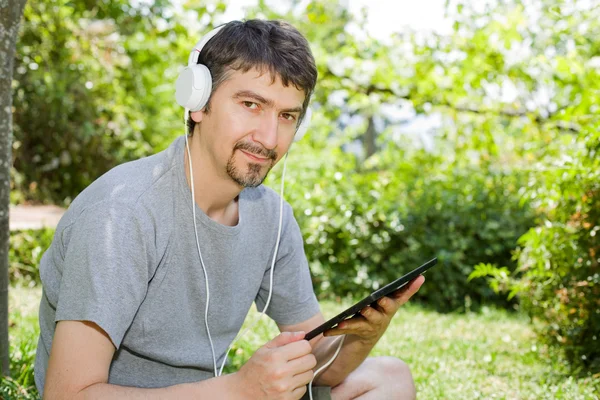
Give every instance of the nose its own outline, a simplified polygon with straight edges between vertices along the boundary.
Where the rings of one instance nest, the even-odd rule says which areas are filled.
[[[279,124],[277,115],[273,115],[270,113],[264,113],[260,119],[260,123],[254,133],[253,136],[254,141],[261,143],[267,150],[275,149],[277,145],[278,134],[278,130]]]

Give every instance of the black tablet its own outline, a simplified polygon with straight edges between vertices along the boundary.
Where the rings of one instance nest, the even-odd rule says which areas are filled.
[[[365,307],[373,304],[382,297],[387,295],[399,289],[415,278],[422,274],[437,263],[437,258],[433,258],[433,259],[394,281],[372,293],[368,296],[351,307],[342,312],[308,333],[306,334],[305,339],[309,340],[317,336],[317,335],[335,327],[339,323],[346,319],[353,317],[361,310]]]

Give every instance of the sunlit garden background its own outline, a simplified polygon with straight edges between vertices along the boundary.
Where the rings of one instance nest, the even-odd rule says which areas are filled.
[[[308,137],[290,149],[285,192],[302,229],[314,283],[326,316],[331,316],[360,297],[437,255],[440,264],[427,273],[425,285],[409,306],[402,309],[374,353],[399,356],[411,366],[420,399],[600,399],[600,6],[593,1],[541,0],[454,1],[438,2],[449,30],[415,30],[399,24],[384,38],[373,36],[367,26],[369,7],[358,13],[350,1],[282,1],[261,1],[245,10],[243,16],[290,20],[309,40],[318,64],[319,82],[312,103],[315,113]],[[225,1],[28,0],[21,25],[14,68],[14,127],[11,205],[51,204],[66,207],[80,191],[112,166],[160,151],[183,132],[182,111],[174,102],[174,82],[197,38],[226,19],[229,7],[240,7]],[[0,398],[38,398],[33,379],[33,364],[38,333],[37,308],[42,291],[37,265],[53,236],[53,228],[11,230],[9,307],[11,376],[0,380]],[[264,321],[235,349],[228,371],[234,371],[261,345],[277,333],[274,324]],[[403,1],[388,1],[389,13],[399,13],[411,5]],[[280,165],[269,176],[267,185],[279,185]]]

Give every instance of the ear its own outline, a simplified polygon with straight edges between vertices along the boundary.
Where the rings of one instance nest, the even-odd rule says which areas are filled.
[[[190,112],[190,117],[193,121],[197,123],[202,121],[204,113],[204,108],[202,108],[202,109],[198,111],[194,111]]]

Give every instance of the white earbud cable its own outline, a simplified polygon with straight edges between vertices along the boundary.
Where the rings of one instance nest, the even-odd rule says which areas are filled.
[[[261,320],[269,305],[272,297],[273,281],[273,273],[281,237],[283,213],[283,201],[285,177],[288,153],[285,154],[284,163],[282,174],[280,191],[279,220],[277,237],[270,270],[269,287],[269,292],[267,300],[264,307],[259,316],[253,323],[236,336],[226,351],[223,361],[218,371],[214,347],[208,324],[208,315],[210,295],[207,270],[204,264],[199,243],[196,220],[194,180],[193,175],[192,159],[188,139],[187,125],[188,121],[189,109],[185,108],[185,117],[184,117],[186,129],[185,138],[189,164],[191,187],[191,195],[193,220],[197,249],[199,256],[205,279],[206,296],[205,319],[204,317],[205,325],[212,353],[214,373],[215,378],[221,375],[229,353],[235,344],[247,331],[255,326]],[[315,378],[325,369],[330,366],[337,357],[341,349],[345,339],[345,334],[341,339],[337,349],[332,358],[315,372],[308,386],[310,400],[313,400],[312,389],[312,385]]]
[[[251,325],[246,328],[239,334],[236,337],[232,342],[225,354],[221,367],[219,371],[219,376],[221,375],[229,353],[237,341],[244,336],[246,332],[252,328],[261,320],[267,309],[270,303],[272,295],[274,266],[276,261],[276,256],[278,251],[281,235],[282,227],[283,205],[284,184],[288,152],[285,155],[281,181],[279,215],[279,224],[276,242],[270,270],[269,289],[268,297],[264,307],[259,316]]]
[[[201,263],[205,279],[206,296],[205,317],[205,325],[212,353],[214,373],[217,377],[217,367],[214,347],[208,323],[208,314],[210,297],[208,276],[207,271],[202,258],[197,229],[196,220],[194,183],[192,163],[191,153],[189,147],[187,131],[187,126],[189,110],[186,107],[185,112],[185,119],[186,131],[185,138],[188,157],[190,174],[191,188],[191,196],[194,230],[196,239],[197,249]]]
[[[309,396],[310,400],[313,400],[312,389],[312,385],[315,378],[324,370],[331,365],[338,355],[341,350],[343,344],[345,339],[346,335],[342,335],[340,342],[336,351],[331,359],[325,364],[318,369],[313,375],[313,377],[309,383],[308,388]]]
[[[214,373],[215,377],[221,376],[225,364],[229,353],[235,344],[246,332],[257,324],[265,313],[271,301],[273,284],[273,274],[281,236],[283,213],[283,200],[285,176],[288,153],[285,154],[284,163],[281,181],[279,215],[279,221],[277,237],[271,265],[269,283],[269,293],[265,306],[261,312],[259,318],[243,331],[235,337],[226,352],[221,367],[217,371],[217,364],[214,347],[208,324],[208,312],[210,295],[209,294],[209,288],[207,272],[202,258],[197,230],[196,222],[194,182],[193,176],[192,159],[189,147],[187,127],[188,121],[189,109],[185,108],[185,117],[184,117],[186,129],[185,138],[189,164],[191,185],[192,201],[192,207],[194,226],[197,248],[205,278],[206,290],[205,325],[211,348],[213,360]]]

